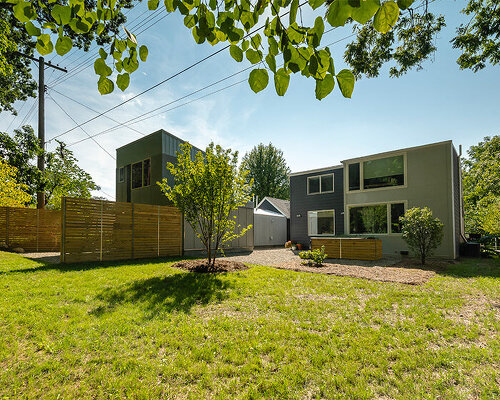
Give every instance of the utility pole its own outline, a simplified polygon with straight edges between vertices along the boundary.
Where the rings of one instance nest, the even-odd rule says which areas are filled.
[[[18,52],[17,53],[38,63],[39,72],[38,91],[38,101],[39,105],[38,110],[38,139],[40,148],[45,152],[45,94],[46,88],[44,80],[44,74],[45,66],[59,70],[66,73],[67,70],[56,65],[54,65],[49,62],[45,63],[44,57],[40,56],[38,59],[34,57]],[[37,192],[37,209],[45,209],[45,195],[44,191]],[[45,169],[44,154],[39,154],[37,162],[37,166],[40,172],[43,173]]]

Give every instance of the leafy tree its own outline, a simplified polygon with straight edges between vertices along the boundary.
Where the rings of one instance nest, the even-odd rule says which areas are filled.
[[[443,225],[438,218],[433,218],[432,212],[428,207],[422,208],[415,207],[406,211],[404,216],[399,218],[402,225],[402,237],[406,242],[411,250],[420,257],[422,265],[425,265],[426,260],[441,243],[443,236]]]
[[[484,232],[489,235],[500,236],[500,200],[498,197],[495,202],[493,202],[488,206],[484,209],[484,215],[481,222],[481,227]]]
[[[472,147],[468,151],[468,158],[463,161],[463,181],[465,224],[467,232],[474,233],[486,233],[482,227],[484,218],[488,215],[487,211],[491,205],[498,203],[500,200],[500,135],[490,137],[485,137],[483,141]]]
[[[253,181],[252,190],[253,194],[262,199],[267,196],[283,199],[289,199],[289,180],[290,169],[287,165],[286,161],[281,150],[275,147],[270,142],[267,146],[261,143],[253,148],[250,152],[246,153],[242,160],[241,169],[248,172],[248,182]]]
[[[9,207],[24,207],[31,199],[30,195],[26,192],[27,186],[17,181],[17,172],[16,168],[10,165],[2,159],[0,159],[0,182],[3,182],[0,186],[0,206]]]
[[[211,0],[204,2],[197,0],[165,0],[163,4],[168,12],[178,12],[184,16],[184,24],[190,30],[196,43],[200,44],[206,41],[212,45],[227,42],[231,56],[239,63],[245,58],[256,67],[249,74],[249,84],[254,93],[263,90],[269,83],[269,70],[274,76],[274,83],[277,94],[281,96],[286,92],[292,75],[297,73],[315,80],[315,95],[320,100],[333,91],[336,81],[344,97],[351,97],[356,75],[376,76],[384,63],[391,61],[397,64],[390,70],[391,76],[398,76],[413,68],[417,68],[435,52],[434,40],[445,24],[444,16],[437,16],[430,11],[432,0],[310,0],[306,4],[295,0],[259,0],[253,3],[249,0]],[[98,86],[101,95],[114,91],[114,83],[110,78],[114,69],[119,73],[116,77],[116,85],[123,90],[128,86],[131,74],[139,67],[139,59],[146,61],[148,50],[144,45],[139,47],[133,33],[127,31],[127,39],[120,39],[116,33],[106,31],[106,24],[117,19],[124,4],[117,0],[95,2],[80,0],[58,1],[55,5],[39,2],[41,10],[37,12],[37,3],[20,0],[10,0],[15,17],[24,24],[28,33],[37,39],[36,46],[39,54],[48,54],[55,49],[62,56],[74,46],[73,34],[85,34],[97,42],[105,32],[112,37],[110,50],[101,49],[94,65],[95,73],[99,75]],[[499,55],[499,27],[500,13],[497,0],[470,0],[463,12],[471,18],[469,24],[460,26],[451,44],[463,52],[458,61],[461,68],[482,69],[486,63],[498,64]],[[336,72],[331,50],[321,44],[326,22],[332,29],[352,24],[358,37],[347,49],[345,58],[355,73],[347,69]],[[303,22],[302,7],[313,9],[311,21]],[[160,0],[148,0],[148,6],[152,11],[158,8]],[[57,33],[58,37],[55,46],[48,32]],[[39,14],[47,15],[48,22],[40,23]]]
[[[243,227],[236,224],[236,217],[232,215],[233,211],[247,203],[250,198],[250,186],[246,181],[246,174],[237,168],[238,152],[232,153],[230,149],[226,150],[211,143],[206,149],[205,154],[198,152],[193,160],[191,156],[193,147],[187,142],[181,145],[181,151],[177,153],[177,164],[168,163],[167,166],[174,178],[174,182],[168,182],[165,178],[159,185],[169,200],[183,212],[184,216],[204,245],[206,250],[209,269],[214,266],[218,250],[226,243],[245,234],[252,226]]]
[[[19,130],[15,130],[13,138],[6,133],[0,133],[0,157],[17,170],[17,180],[24,185],[31,198],[30,204],[36,204],[36,193],[41,190],[45,191],[46,207],[56,209],[60,208],[61,199],[64,195],[84,198],[91,198],[90,190],[99,190],[99,188],[88,174],[77,165],[77,161],[72,152],[65,147],[64,143],[60,142],[55,152],[43,152],[39,146],[38,141],[31,126],[25,126]],[[39,154],[44,154],[46,162],[45,174],[41,174],[37,167],[36,159]]]

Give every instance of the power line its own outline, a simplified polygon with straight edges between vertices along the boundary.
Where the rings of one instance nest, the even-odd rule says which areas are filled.
[[[117,159],[112,155],[99,143],[82,127],[79,128],[88,136],[88,138],[95,142],[102,150],[112,158],[115,160]],[[64,113],[67,116],[73,121],[73,123],[77,124],[76,120],[67,112],[64,109],[49,93],[48,96]]]
[[[162,85],[180,75],[193,68],[197,66],[218,54],[226,50],[231,46],[229,44],[199,60],[178,72],[161,81],[145,90],[118,104],[102,112],[98,115],[58,135],[54,137],[54,139],[62,136],[76,129],[81,126],[85,125],[90,122],[95,120],[100,117],[119,107],[152,90]],[[265,27],[263,24],[262,26],[246,34],[243,38],[246,38],[259,31]],[[289,11],[280,16],[281,17],[286,16],[289,12]],[[298,6],[301,7],[308,2],[304,2]]]
[[[50,88],[50,92],[51,91],[55,92],[64,97],[80,105],[97,114],[100,112],[87,105],[75,99],[60,92],[53,88]],[[135,132],[138,133],[143,136],[146,136],[146,134],[138,130],[127,125],[125,124],[127,123],[122,123],[115,119],[111,117],[106,115],[105,117],[110,120],[126,128],[130,129]],[[51,139],[47,141],[49,142],[53,139]]]

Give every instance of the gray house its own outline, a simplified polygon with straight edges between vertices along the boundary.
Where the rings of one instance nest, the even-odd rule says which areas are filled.
[[[156,183],[166,178],[171,181],[172,177],[166,166],[168,162],[176,163],[176,152],[180,150],[180,146],[184,141],[161,129],[135,141],[127,144],[117,149],[116,192],[116,201],[158,205],[168,205],[167,199]],[[192,151],[192,157],[201,150],[193,146]]]
[[[291,239],[308,245],[311,237],[331,236],[345,234],[351,236],[377,237],[382,239],[383,253],[387,255],[394,255],[408,250],[406,244],[401,237],[401,232],[398,220],[409,207],[429,207],[435,217],[439,218],[444,225],[444,240],[435,253],[436,257],[457,258],[459,245],[463,237],[463,218],[460,169],[460,159],[451,141],[446,141],[422,146],[403,149],[346,160],[340,166],[292,174],[290,178],[291,202]],[[331,179],[329,174],[333,174],[335,185],[331,188]]]

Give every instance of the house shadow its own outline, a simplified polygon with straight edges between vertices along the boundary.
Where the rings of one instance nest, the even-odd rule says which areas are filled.
[[[193,306],[220,302],[228,297],[228,291],[232,286],[231,282],[221,279],[221,274],[214,274],[190,272],[183,272],[170,275],[139,280],[128,283],[120,287],[106,289],[96,297],[104,304],[91,311],[92,315],[99,316],[111,311],[118,306],[129,303],[141,303],[141,307],[150,312],[148,316],[152,317],[159,312],[176,312],[189,313]]]

